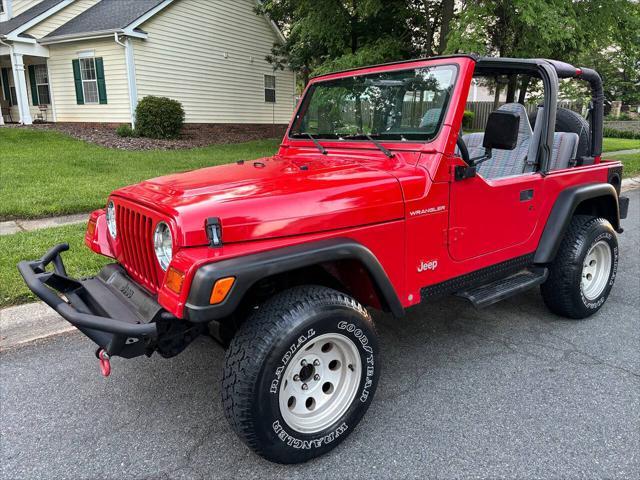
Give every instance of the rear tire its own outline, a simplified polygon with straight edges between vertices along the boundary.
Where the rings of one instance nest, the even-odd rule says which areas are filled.
[[[284,291],[267,301],[242,325],[227,350],[222,385],[222,399],[226,417],[240,438],[254,451],[268,460],[280,463],[300,463],[323,454],[334,448],[352,432],[371,404],[379,377],[378,344],[371,318],[368,313],[357,301],[343,293],[325,287],[305,286]]]
[[[577,215],[572,219],[558,252],[549,269],[549,277],[541,286],[541,291],[544,302],[551,311],[559,315],[574,319],[584,319],[596,313],[606,301],[614,283],[618,265],[618,247],[616,235],[611,225],[606,219]]]

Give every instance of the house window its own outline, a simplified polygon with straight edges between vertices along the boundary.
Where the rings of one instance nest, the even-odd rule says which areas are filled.
[[[265,102],[270,103],[276,103],[276,77],[272,75],[264,75],[264,86]]]
[[[84,100],[84,104],[98,104],[99,102],[97,77],[95,63],[95,58],[79,58]]]
[[[3,14],[5,12],[3,0],[0,0],[0,14]]]
[[[34,66],[36,89],[37,87],[38,101],[39,104],[50,104],[50,96],[48,74],[47,66],[43,64]]]
[[[11,98],[7,99],[10,103],[11,106],[15,106],[18,104],[17,99],[17,94],[16,89],[14,83],[13,75],[10,73],[8,76],[8,81],[10,97]]]

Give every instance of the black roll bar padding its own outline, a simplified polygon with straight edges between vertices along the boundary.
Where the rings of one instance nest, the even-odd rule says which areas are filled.
[[[591,88],[592,94],[591,129],[591,156],[595,157],[601,155],[602,151],[603,124],[604,110],[604,93],[602,80],[600,76],[595,70],[588,68],[580,68],[577,77],[589,83]]]

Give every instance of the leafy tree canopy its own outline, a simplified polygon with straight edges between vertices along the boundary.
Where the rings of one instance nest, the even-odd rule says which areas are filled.
[[[596,68],[604,78],[607,99],[622,99],[625,103],[640,104],[640,3],[635,0],[306,0],[263,0],[256,11],[267,14],[285,33],[286,41],[273,47],[272,53],[267,59],[276,68],[290,68],[297,72],[305,85],[311,76],[332,71],[402,59],[458,52],[473,52],[485,55],[538,58],[552,58],[579,65]]]
[[[444,51],[444,42],[440,42],[442,19],[447,28],[453,15],[454,0],[264,0],[257,9],[259,13],[265,13],[285,32],[286,42],[282,45],[275,45],[268,59],[276,68],[283,68],[287,65],[302,76],[305,84],[312,74],[318,74],[330,71],[432,54]]]

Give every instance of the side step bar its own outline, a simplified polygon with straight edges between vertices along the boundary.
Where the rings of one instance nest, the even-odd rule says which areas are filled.
[[[549,273],[547,268],[533,268],[522,270],[510,276],[470,289],[462,291],[456,293],[457,296],[467,299],[477,308],[483,308],[509,297],[527,290],[543,283],[547,278]]]

